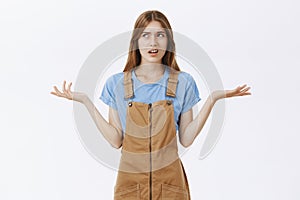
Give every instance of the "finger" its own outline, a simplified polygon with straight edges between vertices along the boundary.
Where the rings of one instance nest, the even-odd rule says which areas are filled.
[[[243,89],[243,88],[247,86],[245,83],[244,85],[240,86],[238,86],[236,90],[239,91]]]
[[[56,92],[52,92],[54,91],[51,92],[49,93],[57,96]]]
[[[69,92],[72,84],[72,83],[71,81],[70,84],[68,86],[68,90]]]
[[[252,95],[251,94],[250,92],[245,92],[247,93],[240,93],[238,96]]]
[[[238,95],[239,96],[244,96],[251,95],[251,93],[246,93]]]
[[[63,92],[66,92],[66,86],[65,88],[66,84],[66,81],[64,79],[63,85],[63,89],[62,87]]]
[[[241,91],[241,92],[245,92],[249,90],[251,87],[248,87],[242,90]]]
[[[58,90],[56,86],[54,86],[54,88],[55,90],[58,95],[59,96],[63,96],[63,93],[62,93]]]
[[[246,87],[247,85],[248,84],[243,84],[245,85],[240,86],[240,89],[242,89]]]
[[[72,84],[72,81],[68,86],[67,93],[73,100],[73,96],[72,93],[70,89]]]

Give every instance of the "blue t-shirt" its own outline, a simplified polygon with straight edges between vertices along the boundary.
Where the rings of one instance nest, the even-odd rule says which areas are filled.
[[[100,98],[103,102],[118,111],[118,112],[122,127],[124,133],[126,129],[126,111],[129,101],[141,102],[146,103],[152,103],[161,100],[172,100],[174,108],[174,118],[177,132],[178,130],[179,123],[179,118],[180,114],[186,112],[193,107],[196,103],[200,101],[199,92],[195,81],[191,75],[185,72],[181,71],[178,76],[178,82],[176,90],[176,97],[166,96],[167,82],[169,75],[169,67],[165,67],[164,74],[161,79],[154,83],[144,83],[137,79],[134,70],[132,70],[132,76],[134,92],[134,97],[130,99],[124,99],[124,73],[122,72],[112,75],[108,78],[103,88]]]

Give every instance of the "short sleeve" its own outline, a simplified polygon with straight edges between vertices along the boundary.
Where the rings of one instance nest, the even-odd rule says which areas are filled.
[[[116,110],[117,110],[117,107],[115,95],[115,87],[116,83],[114,81],[113,76],[112,76],[108,78],[103,88],[100,98],[104,103],[113,108]]]
[[[202,99],[199,96],[199,92],[195,81],[191,75],[187,75],[189,76],[188,81],[186,87],[183,104],[181,113],[187,112],[190,109],[197,103]]]

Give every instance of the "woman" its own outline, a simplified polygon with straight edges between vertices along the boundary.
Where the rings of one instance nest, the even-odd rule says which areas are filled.
[[[136,21],[130,44],[127,62],[123,72],[112,75],[105,83],[100,99],[109,106],[109,123],[105,120],[87,96],[83,93],[71,91],[71,82],[66,89],[66,80],[63,84],[63,92],[59,91],[56,86],[51,94],[80,102],[84,104],[93,118],[98,128],[105,138],[113,147],[118,148],[122,147],[122,153],[114,195],[114,199],[178,199],[182,200],[190,199],[190,193],[187,178],[178,153],[176,136],[177,130],[180,143],[185,147],[190,146],[200,132],[217,100],[230,97],[250,95],[249,88],[244,85],[232,90],[218,90],[211,93],[204,104],[201,110],[194,120],[192,108],[200,99],[196,84],[192,76],[180,70],[175,59],[175,45],[171,27],[166,17],[160,11],[146,11],[140,15]]]

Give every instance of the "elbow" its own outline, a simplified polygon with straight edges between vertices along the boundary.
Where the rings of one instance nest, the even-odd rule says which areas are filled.
[[[120,144],[111,144],[112,147],[116,149],[118,149],[122,147],[122,143]]]
[[[113,148],[118,149],[122,147],[122,141],[120,140],[118,141],[112,142],[111,145]]]
[[[191,146],[191,144],[187,144],[185,145],[181,145],[185,148],[187,148]]]
[[[118,132],[117,130],[116,137],[114,137],[110,143],[113,148],[118,149],[122,147],[123,139],[123,134],[122,132]]]
[[[111,143],[111,146],[116,149],[118,149],[122,147],[123,139],[123,137],[119,138],[120,137],[116,138],[116,140]]]
[[[181,140],[180,141],[181,145],[185,148],[186,148],[190,147],[192,143],[190,142],[185,141]]]

